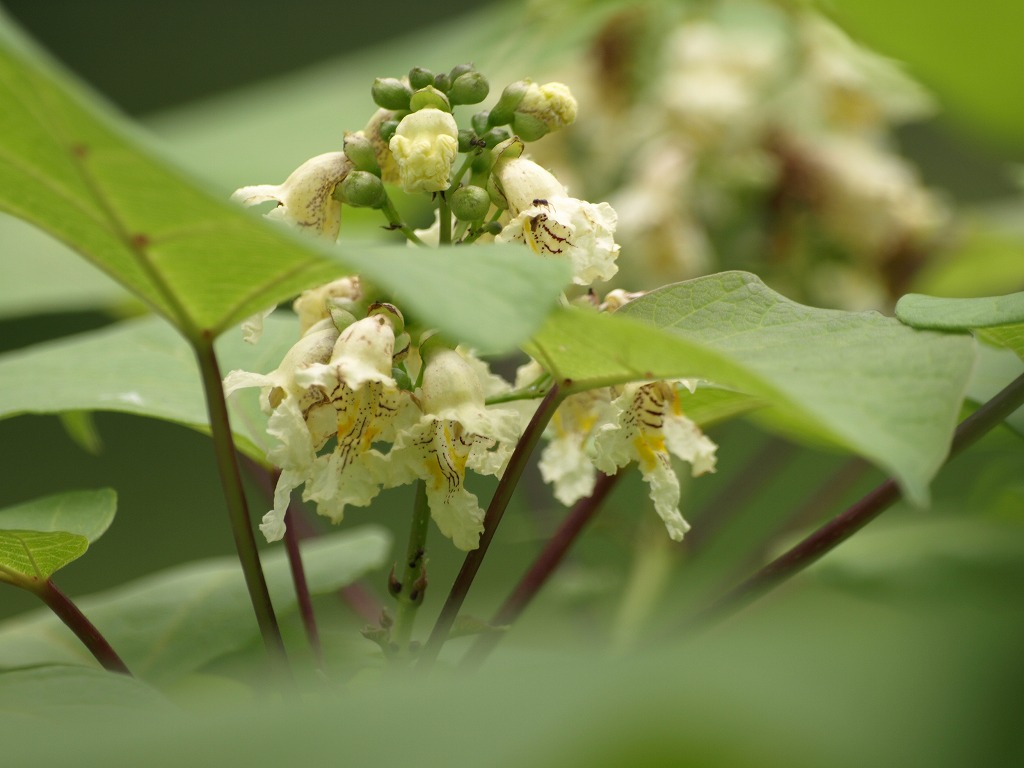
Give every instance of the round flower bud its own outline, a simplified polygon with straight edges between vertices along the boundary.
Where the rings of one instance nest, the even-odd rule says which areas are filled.
[[[443,92],[432,86],[429,85],[413,93],[409,105],[410,110],[414,112],[427,108],[432,108],[450,112],[451,110],[449,101]]]
[[[452,82],[449,75],[443,73],[435,75],[433,86],[438,89],[443,92],[447,92],[451,86]]]
[[[503,142],[509,139],[511,135],[507,128],[494,128],[488,131],[480,137],[484,144],[488,149],[492,149]]]
[[[474,149],[480,141],[472,130],[464,129],[460,129],[458,135],[458,151],[461,153],[468,153]]]
[[[434,75],[430,70],[420,67],[413,67],[408,74],[408,80],[412,89],[421,89],[429,85],[433,85],[434,81]]]
[[[541,85],[531,83],[516,108],[517,116],[526,115],[543,124],[548,131],[558,130],[572,124],[576,118],[578,105],[569,88],[561,83],[554,82]]]
[[[471,118],[471,126],[478,135],[481,135],[487,131],[489,127],[488,117],[489,115],[489,111],[485,110],[474,114]]]
[[[400,80],[393,78],[378,78],[374,81],[371,91],[374,102],[382,108],[394,110],[404,110],[409,109],[409,104],[412,93],[411,88]]]
[[[515,112],[531,84],[529,80],[522,80],[513,83],[506,87],[502,93],[497,104],[490,111],[488,121],[490,126],[504,125],[511,122]]]
[[[479,221],[485,217],[491,205],[490,197],[486,190],[478,186],[468,185],[460,188],[453,193],[449,199],[452,214],[461,221]]]
[[[378,131],[381,140],[388,144],[394,135],[399,125],[399,120],[385,120],[381,122]]]
[[[512,122],[512,127],[515,134],[525,141],[534,141],[538,140],[548,133],[549,129],[543,122],[532,115],[516,112]]]
[[[461,76],[470,72],[472,72],[476,69],[472,63],[464,63],[455,66],[448,74],[449,78],[453,82]]]
[[[481,73],[474,71],[464,73],[453,81],[449,94],[450,99],[452,104],[476,104],[484,100],[489,92],[489,84],[487,80]]]
[[[343,202],[354,207],[380,208],[386,200],[386,195],[383,184],[380,178],[373,174],[365,171],[351,171],[339,186],[339,188]]]
[[[376,156],[376,152],[372,142],[363,131],[346,132],[344,139],[344,152],[357,170],[379,174],[380,170]]]
[[[498,221],[492,221],[484,224],[479,230],[485,235],[490,235],[494,236],[500,233],[503,227]]]

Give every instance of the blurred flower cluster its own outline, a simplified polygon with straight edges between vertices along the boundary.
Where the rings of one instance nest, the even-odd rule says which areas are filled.
[[[542,148],[542,158],[577,186],[606,196],[621,218],[617,239],[628,253],[620,280],[623,287],[642,288],[732,268],[753,270],[788,295],[813,303],[850,309],[887,308],[942,239],[949,218],[946,207],[895,149],[894,127],[929,115],[932,101],[893,63],[859,46],[823,16],[802,6],[749,0],[724,0],[714,3],[631,3],[611,13],[602,5],[602,22],[591,36],[588,59],[568,72],[585,108],[573,134]]]
[[[267,459],[280,470],[273,509],[264,516],[261,529],[268,540],[279,540],[286,531],[285,515],[295,490],[333,522],[341,521],[347,506],[368,506],[382,489],[423,481],[431,515],[443,534],[464,551],[478,547],[485,513],[466,485],[466,470],[499,477],[551,380],[535,362],[522,367],[516,387],[504,380],[470,350],[447,344],[440,336],[408,319],[386,296],[371,295],[358,276],[347,276],[304,293],[293,303],[302,335],[275,370],[265,374],[235,370],[224,379],[226,394],[258,386],[272,444]],[[445,246],[478,241],[518,244],[540,256],[570,263],[576,299],[596,311],[611,311],[630,297],[615,291],[599,306],[591,284],[610,280],[618,271],[617,214],[611,205],[574,198],[556,176],[528,157],[526,146],[575,122],[578,104],[566,85],[519,80],[506,87],[492,108],[478,112],[461,128],[451,108],[483,102],[490,90],[487,80],[469,64],[438,75],[416,67],[404,78],[380,78],[373,85],[372,96],[379,108],[361,131],[346,134],[343,148],[305,161],[282,184],[242,187],[232,197],[246,205],[276,201],[267,216],[331,242],[341,234],[344,206],[380,209],[391,229],[402,230],[411,246]],[[672,537],[679,540],[688,527],[678,511],[679,490],[670,455],[690,461],[695,475],[713,469],[715,445],[682,413],[679,382],[656,381],[570,397],[556,415],[542,467],[559,500],[568,504],[592,492],[597,470],[611,474],[635,460],[651,487],[651,496]],[[398,189],[409,195],[427,195],[436,207],[433,227],[415,230],[401,218],[390,196]],[[257,342],[267,310],[244,324],[245,339]]]

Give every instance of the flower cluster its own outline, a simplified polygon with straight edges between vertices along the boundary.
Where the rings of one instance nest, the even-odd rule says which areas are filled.
[[[594,43],[596,77],[582,98],[587,107],[586,127],[573,136],[575,152],[555,143],[543,157],[562,175],[570,173],[588,188],[603,189],[622,220],[617,237],[633,256],[623,267],[626,282],[641,287],[684,279],[723,269],[740,268],[758,272],[790,295],[817,304],[853,309],[885,308],[902,293],[927,252],[937,247],[947,226],[948,211],[935,194],[923,186],[912,165],[893,151],[892,127],[926,115],[932,106],[924,91],[891,62],[858,46],[833,24],[811,10],[752,0],[739,0],[695,16],[681,6],[675,21],[665,13],[642,14],[633,4],[610,17]],[[640,57],[654,63],[641,82],[624,66]],[[631,153],[618,152],[620,136],[631,136]],[[586,158],[585,164],[569,165],[572,158]]]
[[[295,490],[333,522],[341,521],[348,506],[368,506],[383,489],[422,481],[432,516],[442,533],[462,550],[477,548],[485,514],[465,483],[467,470],[500,477],[525,425],[529,404],[487,405],[489,398],[514,389],[468,350],[446,346],[440,338],[406,318],[385,296],[371,295],[355,275],[306,291],[293,303],[301,335],[276,370],[266,374],[232,370],[223,382],[228,396],[243,388],[258,388],[272,446],[266,458],[280,470],[273,506],[259,526],[268,540],[279,540],[285,532],[285,514]],[[578,105],[566,85],[520,80],[506,87],[492,108],[473,114],[468,127],[461,127],[452,112],[454,105],[479,103],[488,95],[488,82],[468,64],[440,75],[415,67],[406,78],[378,78],[371,91],[378,108],[362,130],[346,134],[343,151],[328,152],[303,163],[282,185],[242,187],[233,196],[247,206],[272,199],[279,204],[266,215],[333,241],[340,235],[343,206],[376,208],[415,245],[444,245],[483,239],[522,245],[537,255],[568,261],[577,287],[611,279],[618,269],[617,215],[611,205],[578,199],[550,172],[527,156],[527,144],[574,123]],[[570,398],[556,414],[541,467],[559,499],[567,504],[592,491],[596,471],[611,473],[635,460],[652,488],[651,496],[675,539],[687,528],[678,511],[679,484],[671,468],[670,453],[692,462],[695,474],[713,468],[715,448],[682,413],[675,383],[649,382],[580,394]],[[390,198],[397,188],[406,194],[428,194],[438,207],[433,228],[415,231],[401,220]],[[266,312],[245,323],[246,339],[256,341]]]

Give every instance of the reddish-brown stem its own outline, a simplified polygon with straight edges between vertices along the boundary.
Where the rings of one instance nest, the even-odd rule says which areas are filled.
[[[558,385],[552,385],[525,430],[512,455],[487,509],[478,548],[469,552],[457,577],[432,631],[420,654],[418,666],[427,669],[433,664],[445,642],[478,571],[507,505],[527,463],[548,422],[563,398]]]
[[[309,645],[312,651],[316,665],[321,671],[325,670],[323,652],[314,611],[303,564],[299,543],[300,538],[296,527],[289,522],[285,532],[284,541],[291,574],[297,598],[297,603]]]
[[[103,667],[107,670],[131,676],[130,671],[107,640],[78,608],[50,579],[33,590],[43,601],[75,634]]]
[[[577,503],[567,515],[563,522],[490,622],[493,627],[507,627],[517,619],[559,566],[568,551],[586,525],[593,517],[622,474],[621,472],[614,475],[600,474],[592,494]],[[478,667],[503,637],[503,632],[493,632],[480,635],[463,660],[463,666]]]
[[[881,484],[839,515],[727,593],[708,608],[684,622],[686,627],[698,627],[732,614],[804,569],[847,539],[887,509],[902,496],[895,481],[890,479]],[[967,448],[1013,413],[1024,401],[1024,374],[1015,380],[961,423],[955,433],[946,462]]]

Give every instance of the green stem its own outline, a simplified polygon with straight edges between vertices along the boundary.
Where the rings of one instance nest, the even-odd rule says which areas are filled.
[[[210,421],[213,444],[235,545],[263,641],[276,671],[286,679],[291,678],[283,641],[260,562],[238,464],[218,362],[214,351],[212,339],[205,335],[192,341],[201,372]]]
[[[901,493],[897,483],[890,479],[878,486],[846,510],[730,591],[705,610],[685,622],[687,628],[702,626],[734,613],[808,567],[873,520],[900,499]],[[1024,403],[1024,375],[1021,375],[959,425],[954,436],[946,462],[972,445],[985,434],[1001,423]]]
[[[402,578],[396,595],[397,605],[395,621],[391,635],[392,642],[398,646],[398,654],[405,654],[408,650],[417,611],[422,602],[427,584],[425,548],[430,516],[430,511],[426,493],[425,482],[421,480],[416,483],[415,499],[406,556],[403,566]]]
[[[385,196],[385,201],[380,209],[387,219],[392,228],[401,231],[409,241],[421,246],[426,244],[415,234],[412,228],[403,222],[395,207],[390,197]]]
[[[428,640],[421,653],[418,664],[425,670],[432,666],[448,636],[476,575],[514,490],[543,431],[565,396],[557,385],[553,385],[541,403],[519,441],[499,482],[485,515],[484,526],[477,549],[470,551],[467,555]]]
[[[452,178],[450,183],[449,190],[454,190],[458,189],[465,174],[471,167],[474,160],[479,155],[479,151],[468,153],[459,169],[456,172]]]
[[[450,207],[445,192],[440,192],[438,196],[439,198],[439,244],[442,246],[449,246],[452,242],[452,227]]]
[[[56,587],[50,579],[38,585],[33,591],[75,634],[106,670],[131,676],[129,669],[100,632],[67,596]]]

